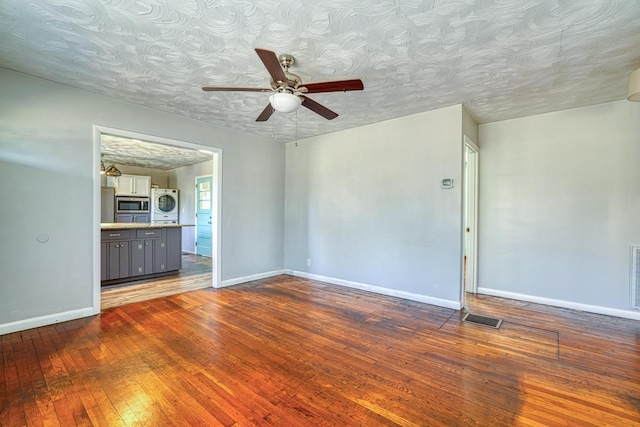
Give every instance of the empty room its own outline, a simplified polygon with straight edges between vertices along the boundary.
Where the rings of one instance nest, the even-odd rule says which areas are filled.
[[[200,426],[604,426],[640,425],[640,167],[640,3],[633,1],[355,1],[57,0],[0,2],[0,243],[0,425],[5,426]]]

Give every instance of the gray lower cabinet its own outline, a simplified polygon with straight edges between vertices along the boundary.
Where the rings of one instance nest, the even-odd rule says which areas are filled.
[[[153,240],[133,240],[131,243],[131,276],[136,276],[153,273]]]
[[[158,239],[154,241],[154,268],[155,272],[162,272],[167,271],[166,264],[166,241],[163,239]]]
[[[101,236],[101,267],[101,274],[102,280],[114,280],[123,278],[129,276],[129,246],[130,230],[110,230],[108,231],[102,231]]]
[[[129,276],[129,254],[130,242],[110,242],[108,246],[108,275],[109,279],[117,279],[124,278]]]
[[[174,227],[169,228],[162,228],[119,230],[102,231],[101,256],[101,281],[111,281],[153,274],[173,272],[181,269],[181,229]]]
[[[177,270],[181,269],[181,259],[182,261],[181,253],[182,249],[181,238],[182,234],[180,228],[165,228],[166,236],[166,263],[167,271]]]
[[[108,272],[108,243],[104,242],[101,242],[101,281],[107,280]]]

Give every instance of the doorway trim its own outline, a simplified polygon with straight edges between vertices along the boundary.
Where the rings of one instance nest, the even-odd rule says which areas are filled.
[[[463,269],[462,292],[462,300],[464,303],[464,297],[466,292],[477,293],[478,239],[478,221],[479,155],[480,147],[473,141],[464,134],[464,188],[463,198],[464,202],[463,223]],[[465,231],[467,227],[471,228],[469,232]]]
[[[215,225],[212,229],[212,241],[216,243],[212,244],[212,257],[215,257],[215,264],[212,268],[212,288],[219,288],[221,284],[221,223],[220,219],[222,210],[222,149],[205,145],[192,143],[146,134],[98,125],[93,125],[93,224],[93,314],[99,314],[101,309],[100,258],[101,254],[100,223],[100,204],[101,182],[100,169],[101,137],[103,133],[160,144],[208,152],[212,154],[213,165],[211,174],[215,179],[215,192],[216,202],[212,205],[216,208],[215,219]]]

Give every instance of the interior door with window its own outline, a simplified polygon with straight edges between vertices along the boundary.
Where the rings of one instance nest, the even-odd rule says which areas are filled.
[[[212,176],[198,177],[196,181],[196,254],[211,257],[212,255]]]

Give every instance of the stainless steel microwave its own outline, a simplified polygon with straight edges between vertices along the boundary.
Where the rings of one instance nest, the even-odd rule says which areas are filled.
[[[120,196],[116,196],[115,201],[116,199],[116,213],[150,213],[149,201],[149,197],[136,197]]]

